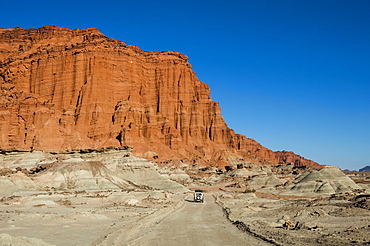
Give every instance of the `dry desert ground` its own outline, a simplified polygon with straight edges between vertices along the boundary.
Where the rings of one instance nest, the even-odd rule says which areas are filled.
[[[59,154],[39,152],[10,152],[1,154],[0,167],[0,245],[370,245],[370,201],[366,174],[354,174],[350,177],[334,167],[325,167],[320,170],[313,170],[306,168],[296,168],[292,165],[276,166],[260,166],[247,162],[227,171],[193,165],[183,164],[160,166],[132,155],[129,150],[115,149],[107,149]],[[193,202],[194,189],[203,189],[205,196],[205,203]]]

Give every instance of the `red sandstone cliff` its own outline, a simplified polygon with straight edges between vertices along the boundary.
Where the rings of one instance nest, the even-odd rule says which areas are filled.
[[[197,79],[185,55],[175,52],[145,52],[138,48],[107,37],[94,28],[74,30],[52,26],[26,30],[19,28],[0,30],[0,149],[15,149],[55,151],[129,145],[134,147],[134,154],[161,162],[180,160],[189,163],[199,163],[204,165],[221,166],[246,160],[263,163],[282,163],[293,162],[297,165],[320,166],[316,163],[289,152],[274,152],[262,146],[254,140],[238,134],[228,128],[220,113],[219,104],[211,100],[209,87]]]

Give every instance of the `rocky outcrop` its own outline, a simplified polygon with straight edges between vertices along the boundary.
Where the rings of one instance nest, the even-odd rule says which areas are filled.
[[[251,161],[257,163],[285,163],[289,162],[318,168],[317,163],[298,156],[291,152],[273,152],[254,141],[236,133],[228,127],[221,115],[219,104],[210,98],[210,88],[196,77],[186,56],[177,52],[145,52],[138,48],[107,37],[94,28],[74,30],[51,26],[26,30],[19,28],[0,30],[0,149],[59,151],[78,149],[131,145],[136,155],[161,163],[182,161],[188,163],[197,163],[210,166],[222,166],[243,161]]]
[[[28,190],[46,190],[50,188],[60,190],[120,190],[129,191],[136,190],[140,191],[147,190],[162,190],[168,192],[187,192],[188,189],[181,185],[160,174],[156,164],[141,158],[132,155],[130,149],[118,148],[108,148],[91,151],[83,151],[67,153],[50,153],[39,151],[35,151],[23,153],[10,152],[5,155],[0,155],[0,196],[11,196],[16,192]]]

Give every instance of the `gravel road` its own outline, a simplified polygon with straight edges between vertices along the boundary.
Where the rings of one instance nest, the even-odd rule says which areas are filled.
[[[221,209],[214,201],[213,197],[207,196],[205,203],[195,203],[189,199],[184,202],[185,204],[179,209],[168,214],[154,225],[149,231],[129,244],[130,245],[179,245],[183,246],[190,245],[208,245],[212,246],[221,245],[272,245],[246,233],[241,232],[226,219]]]

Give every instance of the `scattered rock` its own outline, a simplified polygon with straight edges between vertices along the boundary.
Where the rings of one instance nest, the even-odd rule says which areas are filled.
[[[289,219],[286,219],[283,225],[282,225],[284,229],[289,230],[293,230],[295,228],[295,224]]]
[[[346,231],[352,231],[352,232],[359,229],[357,226],[350,226],[349,229],[348,227]]]

